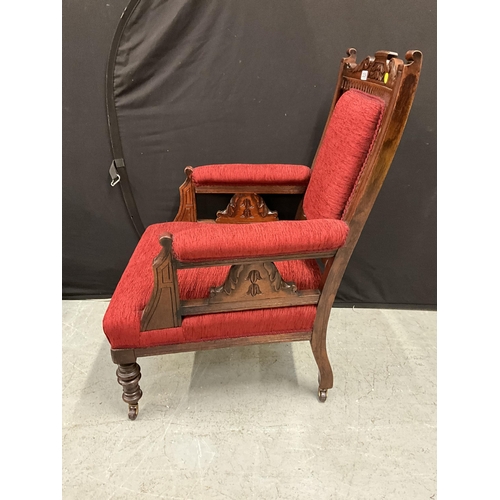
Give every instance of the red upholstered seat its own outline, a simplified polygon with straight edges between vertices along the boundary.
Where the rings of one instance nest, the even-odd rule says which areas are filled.
[[[218,164],[216,165],[208,165],[196,167],[193,171],[192,178],[194,184],[198,186],[205,185],[307,185],[311,172],[309,167],[301,165],[275,164]]]
[[[340,219],[342,216],[378,131],[385,106],[384,101],[380,98],[357,90],[351,89],[344,93],[337,102],[324,133],[313,165],[310,181],[304,197],[303,205],[304,213],[308,219],[329,218]]]
[[[103,328],[112,348],[136,348],[216,339],[289,332],[312,331],[317,306],[303,306],[190,316],[183,318],[182,327],[140,332],[140,321],[142,313],[150,297],[153,287],[152,261],[160,251],[159,237],[167,232],[174,235],[173,241],[181,241],[181,234],[185,237],[194,231],[219,231],[223,226],[208,224],[181,222],[150,225],[139,242],[119,282],[109,305],[103,321]],[[213,267],[178,270],[180,300],[208,297],[210,287],[221,285],[230,270],[228,266]],[[317,289],[321,279],[321,274],[315,260],[275,262],[285,281],[294,281],[299,289]],[[231,226],[239,228],[243,231],[257,225]],[[265,225],[269,227],[289,221],[283,221]],[[204,242],[207,236],[203,235]]]

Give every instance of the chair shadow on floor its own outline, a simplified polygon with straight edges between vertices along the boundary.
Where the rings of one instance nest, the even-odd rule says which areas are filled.
[[[260,405],[285,397],[297,398],[305,402],[317,402],[315,363],[307,343],[276,343],[139,358],[142,369],[140,411],[139,420],[170,418],[173,412],[189,413],[195,405],[198,411],[213,411],[219,405],[228,409],[237,408],[240,403]],[[385,401],[399,402],[408,391],[420,397],[420,384],[428,377],[424,368],[408,362],[408,356],[422,364],[423,353],[413,353],[413,349],[404,348],[419,334],[421,328],[416,320],[403,321],[397,316],[388,320],[384,314],[372,312],[355,321],[354,315],[349,323],[349,337],[334,339],[334,330],[347,328],[332,316],[329,349],[335,373],[335,401],[342,407],[357,407],[356,399],[370,397]],[[122,390],[115,377],[116,366],[111,362],[108,342],[104,338],[98,343],[94,341],[86,373],[78,377],[79,371],[70,364],[64,367],[69,384],[64,396],[67,400],[65,421],[72,424],[92,424],[120,421],[127,422],[127,406],[122,400]]]
[[[271,389],[273,385],[278,389],[297,387],[298,383],[291,343],[256,345],[213,350],[199,351],[195,353],[189,388],[190,395],[197,395],[203,391],[208,391],[214,394],[220,391],[241,391],[249,389],[255,391]]]
[[[279,395],[284,391],[295,392],[308,392],[298,382],[291,343],[279,343],[210,350],[138,359],[142,369],[140,385],[144,395],[140,401],[140,418],[158,418],[185,404],[219,401],[223,398],[238,398],[240,394],[246,401],[256,394]],[[116,366],[111,362],[108,343],[104,339],[95,355],[94,361],[80,389],[79,399],[72,416],[73,423],[87,423],[102,419],[122,419],[127,422],[127,406],[122,400],[122,390],[115,377]]]

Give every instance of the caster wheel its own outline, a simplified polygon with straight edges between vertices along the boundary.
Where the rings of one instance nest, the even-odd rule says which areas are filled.
[[[138,412],[138,405],[129,405],[129,408],[128,417],[130,420],[134,420],[137,418]]]
[[[318,392],[319,401],[321,402],[325,402],[327,398],[327,390],[323,390],[319,389]]]

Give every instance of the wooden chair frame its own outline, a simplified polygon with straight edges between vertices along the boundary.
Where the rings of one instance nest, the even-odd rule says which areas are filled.
[[[328,389],[333,388],[333,374],[326,350],[326,334],[330,312],[347,265],[388,171],[403,133],[416,91],[422,63],[422,52],[415,50],[406,52],[406,63],[393,52],[380,51],[356,63],[356,50],[351,48],[341,61],[338,79],[328,120],[341,94],[352,88],[381,97],[386,105],[377,136],[342,217],[349,227],[349,232],[345,245],[329,252],[299,254],[280,257],[238,258],[192,263],[182,262],[176,259],[172,251],[172,235],[165,235],[160,240],[163,249],[153,263],[154,277],[154,290],[141,320],[141,331],[181,326],[182,316],[242,310],[317,304],[317,312],[312,331],[233,338],[133,349],[111,349],[112,361],[119,365],[117,371],[118,382],[123,386],[123,399],[129,406],[129,418],[135,419],[138,411],[138,402],[142,395],[139,385],[140,371],[137,358],[146,356],[276,342],[309,341],[319,370],[319,400],[325,402]],[[197,221],[196,193],[234,193],[237,200],[268,193],[302,194],[307,186],[274,186],[264,185],[230,186],[225,185],[195,186],[192,180],[192,167],[186,167],[186,180],[180,188],[180,205],[175,221]],[[180,300],[178,290],[177,269],[229,265],[230,271],[224,283],[212,290],[209,299]],[[281,260],[297,260],[302,259],[321,259],[324,265],[321,284],[318,290],[297,290],[294,283],[283,281],[273,262]],[[265,207],[256,208],[246,222],[273,220],[272,213]],[[306,219],[300,204],[296,219]],[[254,296],[249,292],[254,285],[260,287],[259,293]],[[259,275],[259,286],[251,277]]]

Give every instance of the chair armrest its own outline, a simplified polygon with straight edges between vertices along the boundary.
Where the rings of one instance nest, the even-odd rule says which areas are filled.
[[[269,194],[303,194],[306,190],[310,177],[311,171],[309,167],[302,165],[276,164],[217,164],[195,167],[188,166],[185,170],[186,179],[179,189],[180,193],[180,202],[178,212],[174,220],[178,222],[197,222],[196,194],[215,194],[222,193],[229,194],[244,193]]]
[[[172,238],[172,251],[174,257],[181,267],[188,267],[181,264],[214,263],[222,261],[255,260],[261,258],[274,258],[282,260],[299,255],[307,255],[307,259],[322,254],[331,253],[345,243],[348,232],[348,226],[344,221],[329,219],[277,221],[271,224],[267,223],[258,223],[245,225],[233,224],[222,225],[214,224],[199,224],[194,228],[180,232],[173,237],[169,235],[164,238]]]
[[[247,191],[253,189],[260,194],[284,192],[303,193],[310,179],[310,168],[303,165],[275,164],[219,164],[201,166],[194,168],[192,174],[192,179],[196,192],[200,193],[207,192],[226,192]]]
[[[299,293],[294,283],[283,281],[272,260],[285,260],[309,259],[334,255],[335,251],[345,243],[348,232],[348,225],[341,220],[325,219],[310,220],[278,221],[272,224],[258,223],[247,225],[232,224],[226,225],[187,223],[179,223],[178,231],[173,225],[174,234],[168,233],[160,237],[161,251],[153,262],[154,286],[153,291],[141,317],[141,331],[179,327],[182,315],[191,315],[273,307],[314,304],[318,302],[320,293],[317,289]],[[209,299],[180,301],[177,276],[177,268],[218,266],[232,264],[228,277],[222,286],[212,289]],[[267,291],[254,283],[266,277]],[[248,284],[247,279],[251,279],[251,298],[247,297]],[[142,239],[147,248],[149,239],[147,230]],[[245,268],[244,275],[240,280],[240,274]]]

